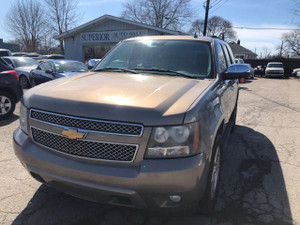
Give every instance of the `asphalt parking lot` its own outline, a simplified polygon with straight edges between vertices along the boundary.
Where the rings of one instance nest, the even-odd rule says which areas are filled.
[[[278,225],[291,224],[300,224],[300,93],[300,79],[274,79],[256,78],[240,85],[237,124],[223,153],[223,159],[221,187],[215,212],[210,216],[193,214],[181,215],[157,214],[134,209],[103,205],[86,201],[52,190],[37,182],[27,173],[13,153],[12,140],[12,134],[19,124],[18,120],[19,106],[11,119],[0,122],[0,224],[28,224],[33,225],[54,224],[78,225],[83,224],[120,225],[183,225],[222,224],[226,225],[253,224],[274,224]]]

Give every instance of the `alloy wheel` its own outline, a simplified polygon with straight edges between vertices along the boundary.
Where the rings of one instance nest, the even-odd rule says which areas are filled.
[[[20,84],[22,88],[27,88],[29,83],[26,77],[22,76],[20,78]]]
[[[10,99],[6,96],[1,96],[0,94],[0,115],[6,115],[10,111],[12,107],[12,103]]]

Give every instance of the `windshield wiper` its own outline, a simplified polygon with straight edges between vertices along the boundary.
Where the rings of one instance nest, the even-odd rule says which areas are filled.
[[[133,70],[123,68],[113,67],[105,67],[107,68],[93,70],[93,71],[98,72],[103,71],[116,70],[120,70],[124,72],[127,72],[136,74],[139,73]]]
[[[184,77],[191,78],[196,78],[198,77],[191,76],[186,74],[171,70],[166,69],[154,68],[155,67],[149,68],[137,67],[133,69],[135,70],[150,71],[163,72],[170,73]]]

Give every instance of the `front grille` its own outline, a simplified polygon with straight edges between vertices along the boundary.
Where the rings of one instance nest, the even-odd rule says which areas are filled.
[[[115,144],[99,142],[92,141],[88,141],[69,139],[65,137],[44,131],[31,127],[32,137],[35,142],[44,146],[62,153],[68,154],[73,156],[89,158],[89,159],[108,160],[129,162],[133,161],[135,154],[137,150],[137,146],[135,145]]]
[[[63,126],[68,127],[72,127],[77,128],[94,131],[99,131],[104,133],[108,133],[125,135],[140,136],[143,130],[143,125],[129,124],[114,122],[87,119],[85,118],[73,117],[62,115],[56,114],[40,111],[35,110],[31,110],[31,118],[42,121]]]
[[[278,70],[269,70],[268,73],[271,74],[279,74],[283,72],[279,70]]]

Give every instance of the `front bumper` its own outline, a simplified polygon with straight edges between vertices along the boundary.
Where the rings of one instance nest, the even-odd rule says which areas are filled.
[[[284,75],[284,73],[274,73],[266,71],[265,75],[267,76],[276,77],[283,77]]]
[[[204,195],[206,185],[208,169],[208,162],[205,154],[200,154],[192,157],[176,159],[155,159],[143,160],[141,164],[137,166],[123,165],[113,165],[72,158],[43,148],[34,144],[31,140],[21,129],[17,129],[14,133],[14,150],[16,155],[24,166],[30,173],[35,178],[51,187],[80,198],[103,203],[133,207],[153,209],[164,208],[188,208],[196,206]],[[173,195],[181,196],[181,202],[174,202],[169,197]]]

